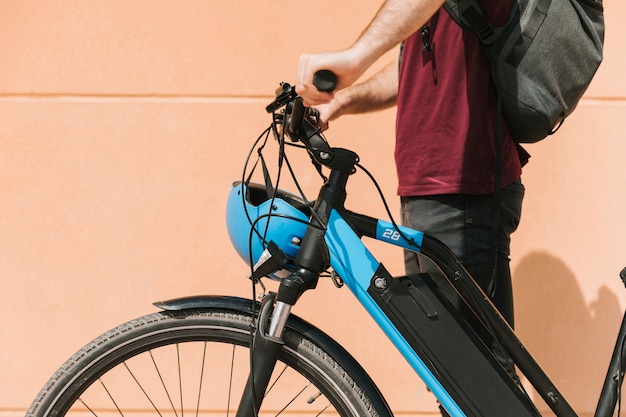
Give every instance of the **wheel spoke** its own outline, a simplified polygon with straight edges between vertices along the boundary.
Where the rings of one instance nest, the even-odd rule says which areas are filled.
[[[151,360],[156,371],[162,386],[164,390],[171,407],[173,412],[176,417],[178,417],[178,414],[174,405],[170,394],[163,377],[158,366],[154,357],[153,352],[151,349],[148,353],[149,353]]]
[[[228,417],[230,414],[230,408],[232,392],[234,371],[235,355],[236,345],[233,344],[232,348],[231,357],[230,369],[229,378],[229,384],[228,389],[226,416]]]
[[[120,416],[124,417],[124,414],[111,394],[109,390],[101,378],[98,378],[98,381],[112,402],[117,410]]]
[[[198,391],[196,410],[196,417],[200,416],[199,415],[200,406],[202,390],[203,383],[204,377],[204,370],[205,366],[206,354],[207,343],[205,340],[203,348],[202,361],[200,369],[200,377]]]
[[[301,396],[304,391],[311,385],[310,383],[305,386],[289,401],[285,404],[285,406],[275,415],[277,416],[281,415],[295,400]]]
[[[184,410],[183,389],[182,374],[182,370],[180,358],[180,344],[177,343],[176,346],[177,357],[178,373],[179,386],[180,402],[181,417],[184,417]]]
[[[155,404],[146,391],[144,387],[137,378],[128,365],[127,362],[122,363],[135,382],[138,388],[142,391],[146,398],[150,403],[158,415],[162,417],[162,415]]]
[[[81,403],[94,417],[98,417],[96,413],[82,400],[83,399],[79,397],[77,401]]]
[[[328,404],[318,413],[317,413],[315,417],[319,417],[321,415],[328,409],[332,406],[331,405],[330,403]]]
[[[285,365],[281,371],[267,389],[265,395],[266,396],[269,394],[276,385],[281,378],[284,373],[287,369],[288,367]]]

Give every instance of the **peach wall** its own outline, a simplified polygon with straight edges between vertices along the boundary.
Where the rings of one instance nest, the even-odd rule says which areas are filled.
[[[69,355],[100,333],[124,321],[154,310],[152,301],[193,294],[219,293],[249,296],[246,268],[225,240],[224,209],[229,182],[240,177],[244,156],[252,142],[269,121],[263,110],[279,81],[293,81],[298,53],[347,46],[377,10],[379,1],[266,2],[197,0],[65,1],[3,0],[0,4],[0,276],[3,284],[0,312],[0,416],[21,416],[43,383]],[[581,415],[592,415],[626,299],[626,293],[616,274],[626,265],[626,176],[623,131],[626,126],[626,84],[619,81],[626,70],[623,50],[625,5],[617,0],[606,0],[607,32],[605,63],[576,113],[551,140],[527,147],[534,157],[523,175],[527,190],[522,227],[514,236],[513,261],[519,335]],[[436,409],[430,395],[347,293],[323,281],[319,290],[305,296],[295,312],[318,324],[347,346],[373,376],[399,415],[426,415]],[[397,214],[393,152],[393,110],[372,115],[347,117],[334,123],[327,135],[333,143],[354,148],[381,183]],[[362,174],[355,179],[352,207],[376,216],[385,216],[372,187]],[[394,272],[402,271],[400,254],[380,248],[381,256]],[[316,187],[317,177],[307,172],[304,177],[308,188]]]

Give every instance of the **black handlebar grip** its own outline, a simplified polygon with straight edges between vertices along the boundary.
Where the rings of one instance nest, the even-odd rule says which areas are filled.
[[[332,71],[328,70],[318,70],[314,75],[313,79],[313,83],[318,90],[325,92],[332,92],[336,87],[337,81],[337,77]]]

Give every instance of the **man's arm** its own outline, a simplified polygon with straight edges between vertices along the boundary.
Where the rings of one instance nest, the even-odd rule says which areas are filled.
[[[398,67],[397,62],[393,62],[370,78],[361,83],[355,84],[337,93],[332,101],[326,104],[322,104],[316,107],[320,114],[320,120],[325,127],[329,121],[336,119],[340,116],[346,114],[356,114],[386,109],[396,104],[398,85]]]
[[[316,71],[324,69],[334,72],[338,78],[337,91],[352,85],[379,57],[411,35],[422,26],[443,4],[444,0],[387,0],[370,23],[357,40],[351,47],[342,51],[310,55],[305,53],[300,58],[296,82],[296,90],[303,98],[306,105],[313,105],[327,103],[333,98],[333,93],[320,92],[312,84],[313,75]]]

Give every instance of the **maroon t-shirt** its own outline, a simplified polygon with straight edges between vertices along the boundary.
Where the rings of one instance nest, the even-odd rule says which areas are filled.
[[[425,37],[420,29],[404,43],[401,61],[396,128],[397,133],[395,156],[399,181],[398,193],[402,196],[418,196],[442,194],[483,194],[494,192],[497,98],[490,80],[489,65],[478,39],[474,33],[461,29],[442,8],[425,26],[429,32]],[[501,186],[505,186],[521,177],[521,165],[517,149],[504,123],[502,151],[503,165]],[[510,1],[494,0],[486,2],[489,19],[495,27],[506,22],[511,5]]]

